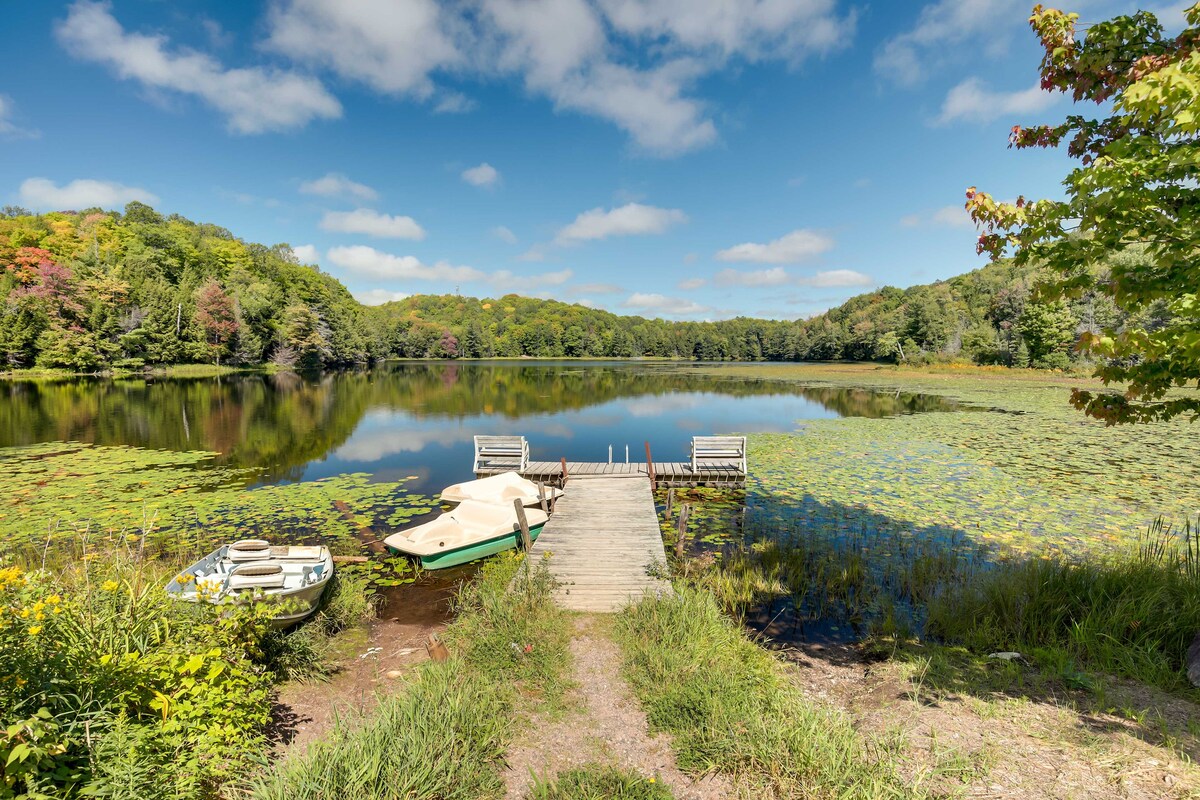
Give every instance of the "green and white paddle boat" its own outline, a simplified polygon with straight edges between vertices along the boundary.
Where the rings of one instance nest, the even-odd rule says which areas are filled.
[[[455,507],[434,520],[394,534],[384,540],[385,545],[395,551],[418,558],[424,568],[439,569],[459,565],[517,547],[522,539],[514,505],[491,503],[475,500],[464,500]],[[548,519],[547,515],[538,509],[525,510],[531,540],[536,539]]]
[[[519,500],[527,507],[540,505],[543,498],[549,503],[564,495],[564,490],[544,484],[539,492],[538,483],[522,478],[515,470],[449,486],[441,494],[441,502],[448,504],[455,504],[470,500],[499,504],[511,505],[514,500]]]

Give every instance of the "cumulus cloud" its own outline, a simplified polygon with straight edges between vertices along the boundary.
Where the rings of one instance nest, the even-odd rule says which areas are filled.
[[[301,245],[292,248],[293,254],[300,263],[308,265],[319,263],[320,258],[318,249],[312,245]]]
[[[516,244],[518,240],[517,236],[506,226],[496,226],[491,229],[491,234],[496,238],[508,244]]]
[[[512,293],[547,297],[551,294],[549,290],[553,287],[561,286],[573,277],[573,271],[569,269],[532,275],[519,275],[506,270],[500,270],[489,276],[487,280],[496,291],[503,294]]]
[[[469,184],[479,187],[490,187],[496,184],[500,178],[500,173],[488,163],[484,162],[475,167],[464,170],[461,174],[462,179]]]
[[[326,212],[318,225],[323,229],[334,232],[363,234],[377,238],[395,238],[421,240],[426,236],[425,232],[415,220],[408,216],[394,216],[378,212],[371,209],[360,208],[349,212]]]
[[[798,229],[768,243],[759,243],[747,242],[719,251],[716,255],[717,260],[733,262],[750,262],[774,264],[783,264],[796,263],[813,257],[831,249],[834,243],[831,238],[819,232],[806,229]]]
[[[302,193],[328,197],[336,197],[345,196],[367,201],[372,201],[378,199],[378,192],[370,186],[353,181],[343,174],[331,172],[319,178],[301,183],[299,190]]]
[[[947,54],[953,52],[955,46],[988,38],[994,50],[1003,49],[1007,36],[997,36],[997,30],[1006,31],[1006,25],[1022,20],[1027,16],[1028,4],[1020,0],[938,0],[923,7],[914,27],[885,41],[876,53],[873,66],[877,74],[900,85],[911,86],[920,83]]]
[[[455,92],[444,92],[435,103],[433,109],[436,114],[463,114],[474,110],[478,105],[476,101],[461,93]]]
[[[1026,89],[1012,92],[997,92],[989,90],[978,78],[968,78],[951,89],[934,124],[942,125],[959,120],[982,123],[1010,115],[1031,113],[1045,109],[1057,102],[1061,96],[1043,90],[1036,84]]]
[[[688,291],[700,288],[707,284],[707,279],[697,277],[679,281],[677,285],[679,289]]]
[[[868,287],[875,285],[875,281],[872,277],[856,271],[843,269],[818,272],[812,276],[797,278],[794,282],[799,285],[823,288]]]
[[[622,303],[623,307],[636,311],[656,315],[672,315],[683,316],[699,314],[710,311],[710,308],[690,300],[666,296],[658,293],[634,293]]]
[[[708,105],[691,95],[695,83],[735,58],[747,61],[778,60],[791,65],[846,45],[852,37],[855,17],[838,13],[836,0],[626,0],[503,0],[440,4],[432,0],[409,0],[401,6],[386,0],[276,0],[268,19],[268,48],[311,66],[323,67],[382,92],[435,102],[434,111],[462,111],[474,105],[462,96],[437,86],[438,74],[489,79],[499,74],[517,77],[531,95],[546,98],[559,110],[587,114],[607,121],[627,132],[639,149],[668,157],[707,145],[718,138]]]
[[[962,205],[948,205],[928,213],[915,213],[907,215],[901,218],[901,225],[908,227],[919,227],[925,225],[931,225],[947,227],[962,227],[966,228],[973,227],[973,222],[965,209]]]
[[[87,179],[77,179],[60,187],[47,178],[28,178],[22,182],[18,191],[21,203],[34,209],[63,210],[76,210],[93,207],[117,210],[133,200],[154,205],[160,198],[145,189],[127,186],[116,182]]]
[[[227,68],[209,55],[185,49],[171,50],[167,37],[127,32],[112,14],[110,3],[80,0],[70,7],[67,17],[56,25],[55,34],[67,51],[77,58],[109,66],[121,79],[132,80],[151,90],[175,92],[196,97],[223,114],[231,131],[246,134],[300,127],[315,119],[341,117],[342,109],[337,99],[316,79],[291,72],[265,67]]]
[[[379,288],[373,288],[371,289],[356,291],[352,292],[353,296],[363,305],[372,306],[381,305],[385,303],[402,300],[411,295],[409,293],[393,291]]]
[[[682,210],[661,208],[634,203],[630,203],[614,209],[595,208],[578,215],[574,221],[560,230],[555,237],[556,244],[565,245],[617,236],[661,234],[673,225],[687,222],[687,216]]]
[[[622,287],[614,284],[602,283],[588,283],[581,284],[573,288],[573,293],[582,294],[619,294],[626,290]]]
[[[787,284],[793,279],[781,266],[768,269],[751,271],[740,271],[732,269],[725,269],[715,275],[713,280],[720,285],[735,285],[751,287],[776,286]]]
[[[14,110],[13,100],[5,95],[0,94],[0,136],[11,138],[36,138],[39,134],[35,131],[20,127],[13,122]]]
[[[329,262],[356,276],[386,280],[415,280],[460,283],[485,280],[487,276],[481,271],[467,266],[454,266],[442,261],[429,266],[413,256],[396,256],[365,245],[331,247],[327,254]]]

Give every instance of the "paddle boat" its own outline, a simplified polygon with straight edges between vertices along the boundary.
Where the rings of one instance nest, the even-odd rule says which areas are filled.
[[[452,509],[434,520],[394,534],[384,539],[385,545],[394,551],[419,558],[421,565],[429,570],[455,566],[517,547],[521,540],[520,528],[515,509],[511,503],[504,505],[466,498]],[[531,540],[536,539],[548,519],[547,515],[538,509],[530,509],[525,512]]]
[[[444,489],[441,495],[441,502],[449,504],[461,503],[467,500],[473,500],[511,506],[514,500],[521,500],[524,506],[540,506],[538,484],[523,478],[516,472],[504,472],[484,478],[453,485]],[[545,499],[550,502],[563,495],[563,490],[549,486],[544,486]]]
[[[285,605],[284,610],[270,621],[275,628],[285,628],[302,620],[314,613],[334,573],[333,557],[324,546],[272,546],[265,540],[253,539],[222,546],[182,571],[168,582],[165,588],[170,597],[193,602],[234,603],[254,598],[268,599]]]

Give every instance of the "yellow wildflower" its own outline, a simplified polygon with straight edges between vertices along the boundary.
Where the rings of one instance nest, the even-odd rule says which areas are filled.
[[[102,589],[105,591],[115,591],[119,585],[117,581],[113,580],[106,580],[102,585]]]
[[[58,605],[61,601],[61,595],[55,594],[50,596],[46,599],[46,603],[53,605]]]
[[[41,632],[43,626],[37,625],[31,626],[28,630],[29,636],[35,636]]]

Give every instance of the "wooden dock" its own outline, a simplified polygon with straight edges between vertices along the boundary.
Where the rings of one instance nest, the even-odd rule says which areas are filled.
[[[707,463],[695,468],[689,462],[655,462],[653,466],[657,485],[663,488],[685,488],[706,486],[710,487],[745,488],[746,476],[737,463],[719,464]],[[647,463],[566,462],[568,481],[578,477],[611,476],[642,477],[648,483],[649,473]],[[530,461],[519,473],[526,479],[560,485],[562,478],[562,462]],[[477,471],[476,477],[483,477],[505,471],[513,467],[498,467],[494,469]]]
[[[615,612],[649,594],[671,594],[671,583],[660,575],[666,570],[666,558],[656,509],[643,464],[641,473],[631,470],[590,475],[572,472],[569,464],[566,494],[558,500],[553,513],[531,550],[529,563],[537,564],[546,553],[549,570],[559,584],[554,597],[559,605],[570,610],[586,612]],[[604,466],[627,467],[621,464]]]

